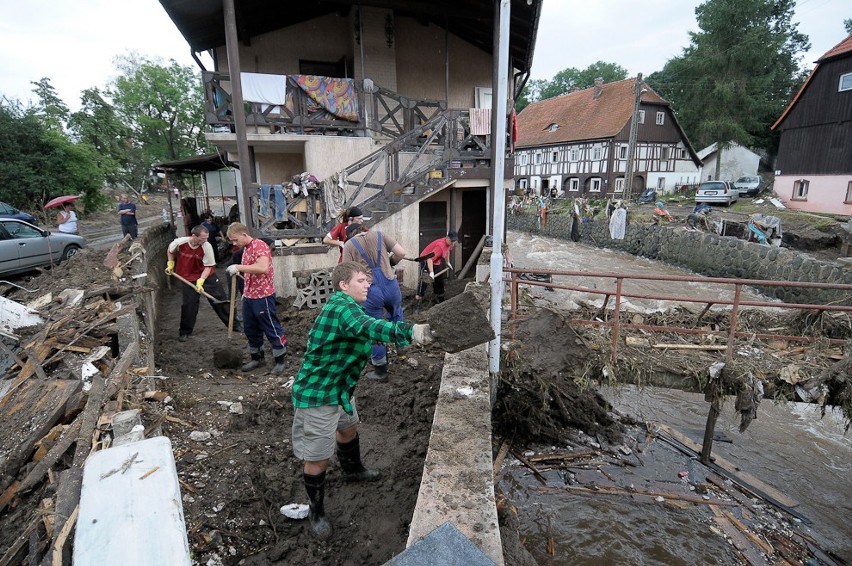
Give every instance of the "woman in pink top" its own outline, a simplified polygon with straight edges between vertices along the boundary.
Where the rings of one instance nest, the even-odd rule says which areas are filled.
[[[351,224],[360,224],[364,222],[363,214],[360,208],[356,207],[352,207],[344,212],[341,218],[341,222],[334,227],[325,237],[322,242],[326,245],[339,247],[340,256],[339,254],[338,264],[342,261],[344,243],[347,241],[346,228]]]

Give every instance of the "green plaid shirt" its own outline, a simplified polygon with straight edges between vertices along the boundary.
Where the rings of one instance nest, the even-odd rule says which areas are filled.
[[[308,335],[307,348],[298,374],[292,388],[293,405],[297,408],[304,408],[328,405],[341,405],[348,414],[353,413],[350,401],[361,372],[369,359],[373,342],[395,343],[399,345],[408,345],[412,338],[412,324],[404,322],[392,322],[376,319],[366,314],[361,306],[352,297],[338,290],[331,297],[320,313]]]

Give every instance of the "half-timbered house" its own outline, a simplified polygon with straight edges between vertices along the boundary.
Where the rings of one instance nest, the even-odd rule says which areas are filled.
[[[633,159],[632,194],[637,194],[647,187],[654,187],[661,193],[674,191],[680,185],[697,183],[700,177],[700,161],[667,102],[649,87],[635,78],[606,84],[599,80],[594,87],[531,103],[518,116],[518,137],[515,156],[515,188],[532,193],[563,197],[582,196],[592,198],[620,197],[624,192],[629,158]],[[635,111],[637,125],[635,143],[630,145],[631,120]],[[638,83],[641,92],[638,107],[635,98],[635,88]]]
[[[801,88],[772,128],[780,133],[780,143],[776,163],[774,190],[788,207],[807,211],[851,215],[852,211],[852,34],[818,59],[814,68]]]

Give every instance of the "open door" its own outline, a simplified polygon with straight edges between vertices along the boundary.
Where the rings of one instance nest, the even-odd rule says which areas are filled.
[[[461,263],[458,267],[459,272],[474,252],[481,238],[486,232],[486,222],[487,210],[486,189],[467,189],[462,192],[462,223],[458,230],[462,256]]]

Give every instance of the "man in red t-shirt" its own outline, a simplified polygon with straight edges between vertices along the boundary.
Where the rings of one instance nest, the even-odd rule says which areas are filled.
[[[285,359],[287,341],[285,333],[277,317],[276,310],[273,265],[269,246],[264,242],[251,236],[247,227],[239,223],[232,223],[227,230],[228,239],[235,245],[243,249],[241,264],[233,264],[227,267],[228,275],[243,274],[244,280],[242,311],[244,332],[248,340],[250,361],[242,366],[242,371],[251,371],[265,364],[264,357],[263,341],[264,335],[270,341],[275,362],[272,373],[283,374],[285,369]]]
[[[452,267],[449,263],[448,258],[458,239],[457,231],[450,230],[447,235],[432,242],[424,248],[420,255],[424,256],[434,252],[433,256],[420,264],[421,280],[418,284],[416,292],[415,314],[419,309],[421,300],[425,294],[427,286],[426,273],[433,283],[433,287],[438,303],[443,302],[445,293],[444,285],[447,275],[445,268]]]
[[[346,228],[352,224],[361,224],[364,222],[363,213],[359,207],[352,207],[345,212],[340,223],[333,227],[331,231],[324,237],[323,242],[326,245],[339,247],[340,253],[338,263],[342,262],[343,252],[344,245],[347,239]]]
[[[207,299],[214,311],[226,326],[229,324],[229,313],[225,292],[216,275],[214,253],[211,245],[208,241],[209,234],[207,229],[200,225],[193,228],[190,236],[177,238],[171,242],[167,249],[167,262],[166,273],[170,275],[174,273],[196,285],[194,289],[187,285],[182,285],[182,298],[181,315],[178,340],[184,342],[193,331],[198,314],[200,294],[205,291],[222,303]]]

